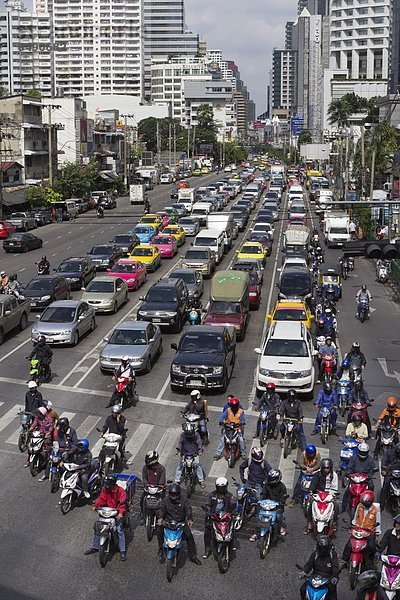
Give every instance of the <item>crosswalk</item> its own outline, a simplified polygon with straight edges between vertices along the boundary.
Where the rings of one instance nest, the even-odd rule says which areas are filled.
[[[144,460],[144,455],[148,450],[157,449],[160,456],[160,462],[166,466],[168,478],[173,478],[178,460],[176,453],[176,445],[182,429],[176,426],[164,427],[148,423],[132,421],[127,413],[128,425],[128,431],[126,443],[126,451],[128,470],[140,475]],[[101,428],[105,418],[97,415],[68,411],[62,411],[59,416],[68,418],[72,427],[76,429],[78,436],[88,438],[93,456],[98,456],[104,442],[99,436],[96,428]],[[11,405],[0,402],[0,455],[3,450],[8,453],[13,450],[18,453],[17,447],[20,428],[20,418],[18,414],[23,407],[19,404]],[[211,431],[211,442],[200,459],[207,478],[210,483],[220,476],[227,476],[230,480],[232,476],[238,477],[238,465],[233,469],[229,469],[226,460],[222,459],[216,461],[213,457],[218,439],[219,429]],[[287,458],[283,458],[283,452],[278,442],[270,439],[264,447],[265,456],[273,467],[278,467],[282,472],[282,479],[289,490],[293,488],[294,478],[298,476],[292,460],[297,457],[295,452]],[[249,437],[256,421],[256,417],[250,417],[252,422],[248,424],[247,449],[249,456],[252,448],[259,445],[258,439]],[[322,457],[329,457],[330,450],[324,447],[319,449]]]

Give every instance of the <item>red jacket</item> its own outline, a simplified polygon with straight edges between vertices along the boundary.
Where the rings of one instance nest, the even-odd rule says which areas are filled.
[[[119,513],[124,516],[127,508],[127,498],[126,493],[119,485],[115,485],[114,488],[110,489],[104,487],[101,492],[97,499],[94,503],[94,508],[102,507],[106,507],[118,509]]]

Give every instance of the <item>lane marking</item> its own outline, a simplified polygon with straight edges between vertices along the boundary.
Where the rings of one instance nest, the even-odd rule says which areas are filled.
[[[18,412],[23,409],[23,405],[13,405],[11,409],[8,410],[5,414],[0,417],[0,431],[4,430],[7,426],[11,424],[18,415]]]
[[[23,342],[17,346],[17,347],[6,354],[4,356],[0,358],[0,363],[7,359],[10,356],[15,352],[17,351],[26,344],[30,342],[31,341],[29,337],[28,339]],[[4,378],[5,381],[7,381],[7,378]]]
[[[100,420],[102,418],[94,415],[88,415],[85,419],[77,429],[77,434],[79,438],[87,438],[92,430],[96,427],[97,424]]]
[[[141,449],[144,443],[154,428],[154,425],[144,423],[140,423],[136,431],[129,440],[126,445],[126,452],[131,454],[126,464],[132,464],[137,455]]]
[[[26,268],[23,268],[18,271],[21,272],[22,272],[26,270]]]
[[[399,384],[400,382],[400,375],[397,371],[393,371],[393,373],[389,373],[387,365],[387,359],[383,358],[376,358],[379,363],[383,371],[385,376],[388,378],[393,378],[397,380]]]
[[[165,463],[170,452],[175,452],[175,443],[177,439],[182,432],[182,428],[168,428],[164,433],[157,446],[156,449],[159,454],[159,461],[162,465]],[[179,458],[177,455],[176,460],[178,464]]]
[[[170,382],[170,376],[168,376],[161,389],[157,397],[158,400],[161,399],[164,393]]]

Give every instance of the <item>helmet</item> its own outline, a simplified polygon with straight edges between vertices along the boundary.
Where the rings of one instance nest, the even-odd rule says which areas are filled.
[[[321,556],[326,556],[329,554],[331,547],[331,541],[329,537],[325,535],[319,535],[317,538],[316,542],[317,546],[317,551],[320,557]]]
[[[374,501],[374,492],[370,490],[365,490],[360,496],[360,501],[363,505],[364,507],[369,508],[371,507]]]
[[[290,389],[287,393],[287,398],[289,401],[290,402],[294,402],[297,398],[297,394],[296,390]]]
[[[271,382],[268,382],[266,386],[267,391],[270,391],[271,393],[275,392],[276,387],[275,383]]]
[[[228,486],[228,480],[224,477],[218,477],[216,481],[216,490],[218,494],[222,494],[226,493]]]
[[[7,275],[6,274],[6,272],[5,271],[1,271],[0,275],[3,276]]]
[[[170,498],[172,502],[178,502],[181,498],[181,488],[179,484],[175,483],[174,483],[169,486],[168,490],[169,498]]]
[[[321,472],[328,473],[326,472],[331,472],[333,469],[333,464],[332,459],[328,458],[325,458],[321,460],[321,462],[320,466]]]
[[[355,388],[360,389],[363,387],[363,383],[361,379],[356,379],[354,383]]]
[[[148,451],[145,456],[145,463],[147,467],[155,465],[158,461],[159,459],[159,455],[157,451],[155,450],[151,450],[153,451]]]
[[[363,289],[361,290],[365,292],[367,291],[367,287],[366,284],[362,284],[361,289]]]
[[[325,338],[325,341],[328,342],[328,341],[332,342],[332,337],[331,335],[327,335]]]
[[[128,362],[129,362],[130,358],[128,355],[124,355],[121,360],[123,363]]]
[[[258,447],[254,447],[251,451],[251,459],[256,462],[259,463],[261,463],[264,457],[264,454],[262,449]]]
[[[197,400],[200,399],[201,395],[200,391],[198,390],[192,390],[191,394],[190,395],[193,400]]]
[[[38,408],[37,411],[38,414],[44,416],[47,414],[47,411],[45,407],[43,406],[42,406]]]
[[[238,398],[234,397],[231,397],[229,401],[229,406],[232,407],[239,407],[239,403],[240,403]]]
[[[323,386],[323,390],[328,393],[332,392],[332,384],[329,382],[325,382]]]
[[[28,382],[28,389],[32,389],[37,388],[37,383],[34,381],[32,380]]]
[[[269,471],[267,478],[267,482],[271,485],[275,485],[280,482],[282,478],[282,474],[280,470],[278,469],[273,469]]]
[[[58,425],[59,429],[65,433],[68,430],[69,426],[69,419],[65,417],[61,417],[58,422]]]
[[[331,307],[330,309],[329,307],[325,309],[325,314],[329,316],[332,312]]]
[[[352,421],[355,423],[361,423],[362,421],[361,415],[357,412],[354,412],[352,416]]]
[[[358,583],[360,584],[361,588],[366,590],[375,591],[378,589],[380,582],[381,574],[377,571],[373,570],[369,570],[364,572],[358,576]]]
[[[43,400],[43,404],[47,410],[48,411],[52,410],[53,405],[51,401],[49,400]]]
[[[119,404],[112,406],[112,414],[121,414],[122,410],[120,405]]]
[[[360,350],[360,343],[356,341],[354,342],[353,342],[352,346],[352,350],[356,352],[359,352]]]
[[[310,444],[306,446],[305,451],[307,455],[316,455],[316,449],[315,445],[311,444]]]
[[[190,423],[186,422],[185,422],[182,427],[186,438],[191,439],[195,437],[196,430],[194,425]]]
[[[396,410],[397,406],[397,399],[394,397],[389,397],[387,400],[387,409],[389,412],[393,412]]]
[[[368,444],[364,443],[362,443],[358,446],[357,451],[358,457],[361,459],[366,459],[369,453],[369,448]]]
[[[396,515],[393,522],[393,526],[397,526],[395,525],[398,524],[400,525],[400,514]]]
[[[42,257],[42,260],[47,260],[47,258],[44,254]]]
[[[83,438],[77,441],[77,447],[80,452],[83,452],[88,451],[89,447],[89,441],[87,438]]]
[[[115,486],[117,482],[117,478],[115,474],[109,474],[105,477],[104,482],[104,483],[107,488],[111,488]]]
[[[350,360],[348,358],[344,358],[342,363],[342,367],[344,368],[348,368],[350,365]]]

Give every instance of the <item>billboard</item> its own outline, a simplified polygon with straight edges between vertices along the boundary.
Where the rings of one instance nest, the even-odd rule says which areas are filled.
[[[209,155],[213,153],[213,144],[200,144],[199,147],[199,154],[202,155]]]

